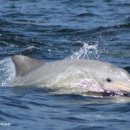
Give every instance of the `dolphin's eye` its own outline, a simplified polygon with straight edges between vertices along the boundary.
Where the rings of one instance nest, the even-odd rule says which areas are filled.
[[[106,80],[107,82],[111,82],[113,81],[109,78],[107,78]]]

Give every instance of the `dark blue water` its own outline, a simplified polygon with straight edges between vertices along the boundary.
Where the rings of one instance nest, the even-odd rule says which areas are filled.
[[[21,54],[49,61],[63,59],[67,57],[74,58],[97,59],[113,63],[126,69],[130,72],[130,1],[126,0],[79,0],[5,0],[0,0],[0,60],[1,58],[0,67],[0,80],[1,84],[0,91],[0,128],[10,130],[30,130],[34,129],[41,130],[104,130],[128,130],[130,125],[130,104],[129,99],[121,98],[117,98],[113,99],[107,98],[84,97],[77,95],[57,95],[39,88],[18,88],[2,87],[2,85],[13,72],[10,64],[7,66],[7,57],[17,54]]]

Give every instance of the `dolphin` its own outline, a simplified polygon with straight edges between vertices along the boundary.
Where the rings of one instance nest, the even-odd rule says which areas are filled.
[[[40,60],[34,59],[26,56],[20,55],[15,55],[11,57],[11,58],[15,66],[16,74],[15,78],[11,80],[8,84],[11,86],[36,86],[55,91],[60,93],[67,94],[92,94],[94,95],[99,94],[105,96],[128,96],[126,95],[130,93],[130,76],[128,72],[122,68],[116,66],[116,65],[109,63],[101,61],[94,60],[78,59],[68,59],[60,60],[52,62],[47,62]]]

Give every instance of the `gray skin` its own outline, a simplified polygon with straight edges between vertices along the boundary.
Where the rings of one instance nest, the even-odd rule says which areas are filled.
[[[123,95],[130,92],[130,75],[123,69],[116,66],[112,64],[100,61],[92,60],[78,59],[80,60],[74,59],[76,60],[68,59],[58,61],[50,62],[49,63],[38,60],[24,56],[20,55],[16,55],[12,57],[12,60],[15,66],[16,70],[16,77],[8,84],[11,86],[36,86],[45,88],[53,90],[56,92],[66,94],[71,94],[69,93],[78,94],[86,94],[91,93],[95,94],[118,95]]]

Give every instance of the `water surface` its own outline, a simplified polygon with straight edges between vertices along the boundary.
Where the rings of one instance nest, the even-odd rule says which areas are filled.
[[[109,98],[91,97],[85,97],[77,95],[56,95],[50,92],[35,87],[29,88],[11,88],[8,86],[2,87],[5,82],[14,76],[14,70],[12,65],[7,57],[17,54],[21,54],[44,60],[51,61],[67,58],[80,58],[101,60],[113,63],[126,69],[130,72],[130,1],[126,0],[97,0],[99,1],[91,0],[81,0],[83,1],[75,0],[5,0],[0,0],[0,60],[1,58],[0,67],[0,122],[0,128],[3,129],[24,130],[22,129],[30,130],[34,129],[57,130],[104,130],[129,129],[130,123],[130,103],[128,98],[117,98],[113,99]]]

